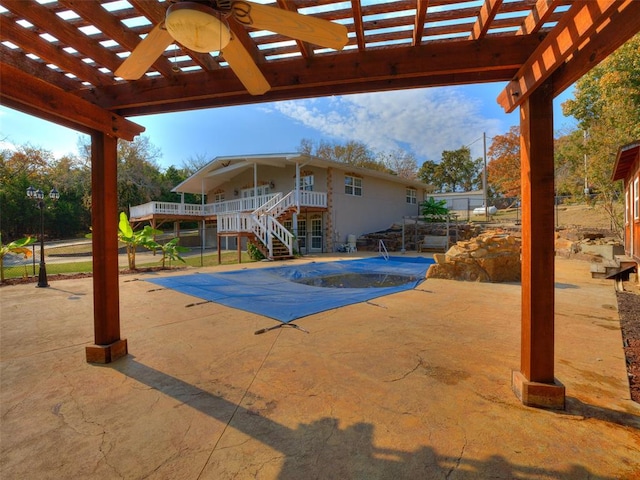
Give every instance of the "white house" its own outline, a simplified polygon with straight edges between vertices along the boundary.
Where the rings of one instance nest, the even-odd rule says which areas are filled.
[[[154,226],[167,221],[203,220],[207,225],[206,246],[226,244],[226,248],[240,248],[248,242],[255,244],[270,258],[290,257],[297,248],[302,253],[334,251],[355,236],[385,229],[405,216],[415,216],[430,187],[419,181],[402,178],[395,175],[349,165],[299,153],[217,157],[172,190],[178,193],[203,194],[203,203],[199,205],[180,203],[153,202],[130,208],[130,222],[150,221]]]

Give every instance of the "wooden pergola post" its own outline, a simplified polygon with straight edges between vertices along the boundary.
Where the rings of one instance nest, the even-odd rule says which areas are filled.
[[[514,391],[523,404],[530,406],[563,409],[565,401],[565,387],[554,378],[554,232],[554,194],[553,84],[548,80],[537,88],[520,107],[521,147],[522,240],[522,283],[521,328],[521,369],[512,374],[512,384]]]
[[[92,231],[93,265],[94,319],[94,333],[95,345],[86,347],[86,360],[91,363],[109,363],[127,354],[127,340],[120,337],[119,284],[118,246],[117,234],[118,230],[117,181],[117,138],[96,131],[91,135],[92,146],[91,150],[92,174]]]

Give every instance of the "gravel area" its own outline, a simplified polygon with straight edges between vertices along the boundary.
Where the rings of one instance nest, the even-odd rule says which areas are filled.
[[[617,299],[625,354],[629,380],[630,392],[632,400],[640,403],[640,286],[631,282],[624,282],[624,291],[617,293]]]

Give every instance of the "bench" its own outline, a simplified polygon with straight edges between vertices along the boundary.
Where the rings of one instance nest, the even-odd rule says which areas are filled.
[[[446,235],[425,235],[422,241],[418,246],[418,251],[421,252],[427,250],[442,250],[446,252],[449,247],[449,237]]]

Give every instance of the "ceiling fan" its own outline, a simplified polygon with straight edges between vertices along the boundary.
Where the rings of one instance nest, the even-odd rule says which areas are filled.
[[[292,38],[325,47],[341,50],[348,42],[347,28],[343,25],[290,11],[242,0],[174,0],[167,10],[164,21],[156,25],[115,72],[115,75],[127,80],[139,79],[174,40],[194,52],[206,53],[218,50],[250,94],[261,95],[271,88],[268,82],[241,41],[236,38],[228,26],[228,21],[233,21],[262,30],[266,30],[285,35]]]

